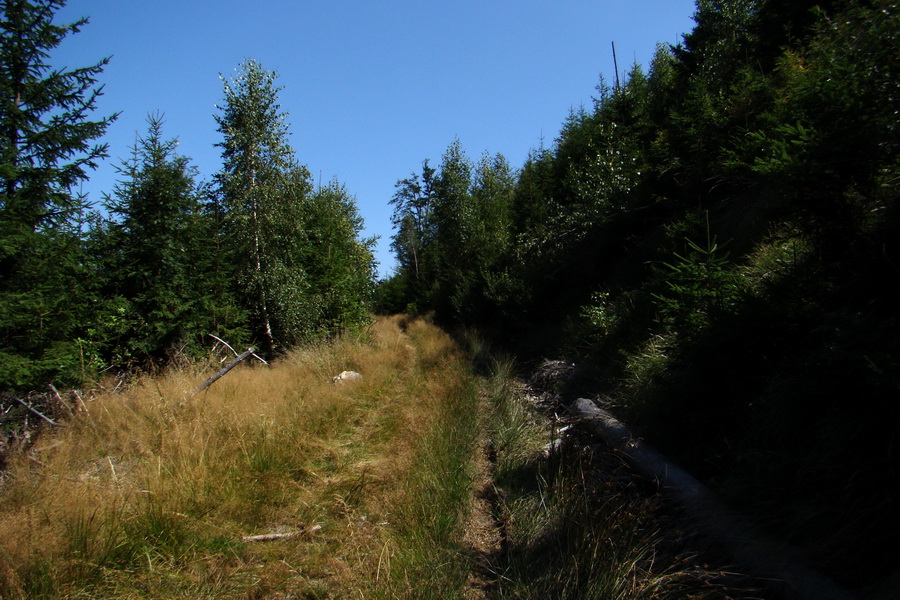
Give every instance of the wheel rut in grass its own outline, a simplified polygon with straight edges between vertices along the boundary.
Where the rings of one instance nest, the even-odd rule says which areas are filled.
[[[480,436],[479,445],[474,458],[474,483],[472,503],[463,541],[464,550],[471,560],[471,568],[462,597],[466,600],[487,600],[498,597],[500,575],[503,569],[502,563],[507,543],[505,523],[497,514],[499,510],[498,493],[493,482],[493,474],[496,455],[487,433],[483,428],[484,419],[481,418],[482,430]],[[482,396],[480,400],[480,411],[484,417],[488,400]]]

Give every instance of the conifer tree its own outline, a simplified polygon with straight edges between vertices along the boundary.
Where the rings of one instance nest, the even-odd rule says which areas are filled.
[[[90,120],[103,87],[96,87],[96,78],[107,63],[107,58],[94,65],[71,70],[53,69],[47,64],[50,54],[69,35],[78,32],[88,22],[85,18],[68,25],[53,24],[54,13],[66,4],[60,0],[5,0],[0,3],[0,205],[0,341],[1,364],[16,365],[0,374],[0,386],[31,385],[44,369],[49,373],[64,371],[79,354],[71,342],[84,315],[79,312],[87,303],[83,288],[80,226],[87,200],[73,190],[106,153],[106,146],[94,144],[116,116]]]
[[[196,269],[202,261],[202,248],[197,247],[202,233],[201,206],[195,178],[196,169],[189,164],[189,158],[176,154],[177,140],[165,140],[162,135],[163,118],[157,114],[148,116],[148,133],[137,141],[131,158],[119,168],[122,178],[107,201],[107,207],[118,219],[110,228],[110,249],[116,253],[110,271],[113,277],[106,294],[121,297],[129,306],[127,313],[127,347],[123,350],[135,358],[161,359],[175,346],[206,333],[210,325],[200,303],[206,291],[202,281],[209,275]]]
[[[433,300],[438,312],[458,319],[472,283],[473,274],[468,268],[473,262],[473,247],[476,218],[475,204],[471,195],[473,165],[458,139],[449,145],[443,156],[439,174],[435,181],[435,201],[434,216],[436,261],[438,273],[437,280],[437,294]]]
[[[432,237],[433,215],[435,197],[433,188],[435,175],[435,169],[429,166],[429,160],[424,160],[421,175],[414,173],[410,177],[398,181],[395,185],[396,191],[390,202],[394,208],[391,220],[397,231],[393,237],[391,246],[397,257],[400,270],[406,278],[417,283],[427,277],[428,247]]]

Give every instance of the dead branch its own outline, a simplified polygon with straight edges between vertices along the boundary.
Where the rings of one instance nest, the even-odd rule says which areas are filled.
[[[54,397],[61,406],[69,413],[70,417],[74,418],[74,413],[69,405],[64,401],[59,392],[52,383],[48,384],[48,385]]]
[[[310,534],[320,530],[322,526],[317,524],[305,530],[282,533],[272,533],[241,537],[243,543],[264,542],[292,538],[304,534]]]
[[[226,374],[237,365],[248,357],[252,355],[255,349],[251,347],[237,357],[222,369],[205,381],[192,391],[190,395],[181,404],[182,407],[189,398],[206,389]]]
[[[235,354],[236,357],[238,354],[231,345],[226,342],[217,336],[213,334],[209,334],[210,337],[221,343],[225,346]],[[269,363],[257,355],[258,354],[253,353],[252,356],[268,366]]]
[[[273,533],[242,537],[242,542],[247,543],[272,541],[291,538],[299,535],[303,532],[291,532],[289,533]]]
[[[87,409],[83,399],[79,391],[77,390],[72,390],[72,394],[76,399],[78,404],[79,410],[83,412],[87,412]]]
[[[27,403],[19,398],[13,397],[13,401],[14,400],[19,403],[27,409],[32,413],[42,419],[48,423],[53,426],[57,426],[58,423],[46,416],[41,413],[32,407]]]

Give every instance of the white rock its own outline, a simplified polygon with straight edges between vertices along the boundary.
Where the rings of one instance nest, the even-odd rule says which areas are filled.
[[[362,379],[363,376],[359,373],[354,371],[343,371],[342,373],[332,378],[333,383],[342,383],[346,381],[349,381]]]

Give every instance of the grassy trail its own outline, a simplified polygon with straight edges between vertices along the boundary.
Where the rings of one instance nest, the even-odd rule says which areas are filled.
[[[475,360],[494,373],[477,378],[459,345],[426,321],[393,317],[379,320],[366,335],[296,351],[271,367],[241,366],[206,391],[181,404],[206,373],[198,369],[143,379],[121,392],[96,395],[65,427],[43,433],[36,444],[11,456],[0,486],[0,599],[116,598],[379,599],[491,600],[544,598],[599,599],[753,598],[753,590],[725,590],[722,573],[707,567],[685,550],[673,516],[646,484],[623,467],[622,460],[585,442],[548,456],[542,449],[555,429],[515,383],[513,362]],[[362,373],[363,379],[334,384],[332,377],[346,369]],[[477,340],[468,340],[469,353],[478,355]]]
[[[35,446],[12,457],[0,491],[0,598],[453,598],[465,593],[471,558],[461,551],[474,474],[472,458],[478,446],[477,386],[459,349],[446,334],[421,320],[381,319],[363,339],[346,339],[296,352],[271,367],[241,367],[179,409],[180,402],[205,374],[191,370],[140,381],[124,392],[96,396],[66,427],[44,434]],[[330,379],[345,369],[363,373],[363,380],[334,385]],[[248,535],[283,535],[274,541],[248,541]]]

